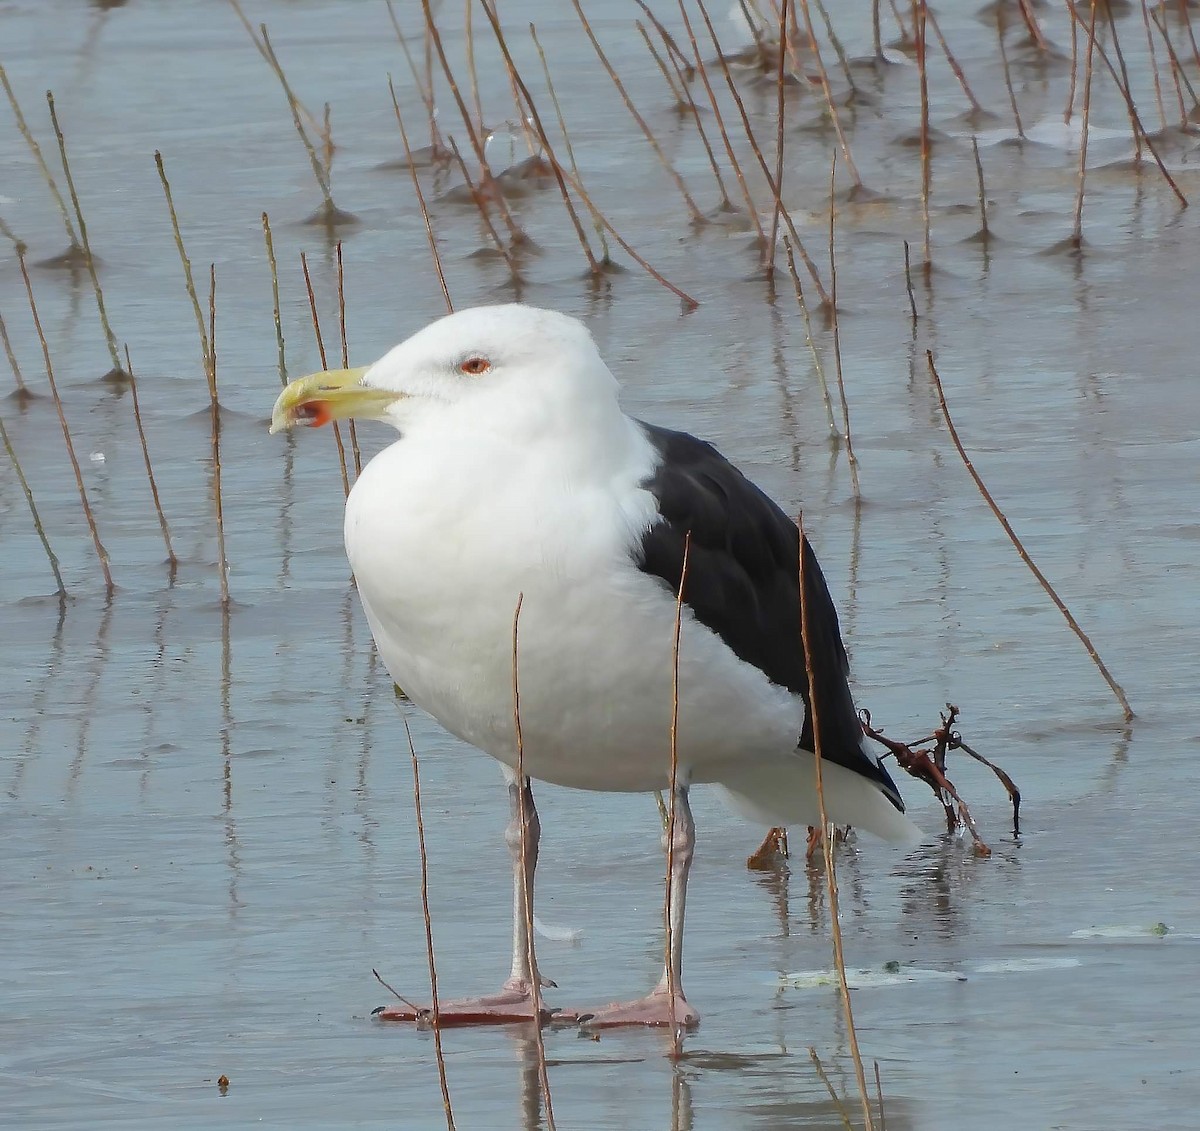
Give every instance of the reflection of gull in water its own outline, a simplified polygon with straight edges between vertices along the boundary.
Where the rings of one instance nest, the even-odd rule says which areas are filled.
[[[442,1022],[509,1021],[531,1016],[532,986],[523,911],[537,860],[539,826],[528,777],[586,790],[628,792],[672,789],[675,815],[669,893],[673,941],[663,979],[647,998],[598,1011],[594,1025],[695,1023],[680,984],[685,890],[696,838],[687,793],[692,782],[720,784],[737,809],[768,824],[820,824],[815,792],[814,725],[820,728],[828,818],[905,843],[917,837],[890,776],[863,748],[834,605],[810,550],[804,550],[803,584],[815,682],[811,697],[800,633],[800,537],[794,522],[709,445],[693,437],[633,420],[619,408],[616,382],[582,323],[554,312],[511,304],[457,312],[424,329],[369,368],[318,374],[289,384],[276,402],[272,429],[358,416],[390,422],[403,436],[366,466],[346,504],[346,546],[376,645],[395,682],[448,730],[502,762],[509,785],[514,882],[513,973],[499,995],[440,1006]],[[676,596],[687,564],[678,666],[678,778],[671,774]],[[520,733],[514,725],[515,668],[519,669]],[[411,1019],[412,1008],[392,1007],[386,1017]]]

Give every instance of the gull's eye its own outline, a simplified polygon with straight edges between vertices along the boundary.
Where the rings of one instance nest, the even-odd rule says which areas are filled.
[[[460,372],[467,375],[478,376],[483,374],[490,370],[492,364],[486,358],[478,356],[473,356],[459,363],[458,368]]]

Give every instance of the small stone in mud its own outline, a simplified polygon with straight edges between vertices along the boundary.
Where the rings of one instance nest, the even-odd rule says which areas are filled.
[[[224,1097],[227,1093],[230,1083],[229,1078],[223,1074],[218,1077],[217,1084],[220,1095]]]

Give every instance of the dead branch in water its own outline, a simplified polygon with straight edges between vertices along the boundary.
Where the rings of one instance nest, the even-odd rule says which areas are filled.
[[[980,855],[988,856],[992,851],[980,834],[967,804],[946,775],[946,754],[953,750],[962,750],[975,760],[991,769],[1005,787],[1013,807],[1013,835],[1019,835],[1020,792],[1010,775],[967,745],[955,727],[959,712],[958,707],[948,703],[945,712],[940,715],[941,725],[931,734],[913,743],[905,743],[891,739],[872,726],[870,712],[862,709],[860,716],[864,732],[868,737],[886,747],[905,772],[929,785],[945,812],[948,833],[964,828],[969,832]],[[932,748],[922,748],[933,742]]]

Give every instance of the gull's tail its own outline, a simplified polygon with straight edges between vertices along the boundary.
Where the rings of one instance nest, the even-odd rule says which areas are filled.
[[[751,821],[770,826],[820,825],[815,758],[803,750],[770,758],[729,764],[712,773],[731,808]],[[921,830],[898,809],[879,784],[826,758],[822,762],[822,783],[827,817],[833,824],[850,825],[898,845],[913,846],[923,838]]]

